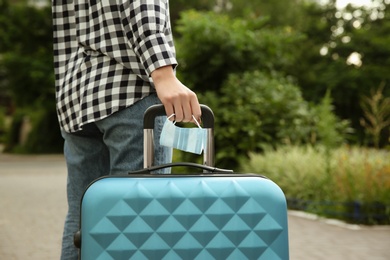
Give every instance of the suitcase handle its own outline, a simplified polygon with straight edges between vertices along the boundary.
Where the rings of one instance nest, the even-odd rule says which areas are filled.
[[[144,166],[143,168],[147,169],[153,166],[154,150],[153,135],[155,117],[160,116],[165,116],[166,114],[164,106],[161,104],[150,106],[145,112],[144,115]],[[207,129],[207,142],[204,149],[203,156],[203,164],[212,167],[214,166],[214,156],[215,158],[214,149],[214,113],[208,106],[201,104],[202,117],[202,122],[203,128]]]
[[[154,129],[154,121],[155,117],[159,116],[163,116],[166,115],[165,109],[163,105],[162,104],[159,104],[151,106],[145,111],[144,118],[144,129]],[[200,107],[201,107],[202,117],[201,115],[203,128],[210,128],[214,129],[214,116],[213,112],[208,106],[201,104]]]
[[[219,173],[233,173],[233,170],[225,169],[218,168],[194,163],[184,162],[178,162],[176,163],[172,163],[155,166],[150,167],[135,171],[129,172],[130,175],[136,175],[151,174],[152,171],[154,171],[162,169],[175,167],[182,166],[188,167],[201,169],[210,173],[218,172]]]

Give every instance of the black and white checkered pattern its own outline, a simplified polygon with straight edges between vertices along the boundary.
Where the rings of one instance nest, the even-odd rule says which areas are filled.
[[[156,68],[168,65],[177,66],[169,16],[169,0],[130,0],[126,1],[116,0],[52,0],[54,35],[54,58],[56,81],[57,112],[61,128],[68,132],[75,132],[81,129],[84,124],[105,118],[111,114],[131,105],[155,91],[150,75]]]

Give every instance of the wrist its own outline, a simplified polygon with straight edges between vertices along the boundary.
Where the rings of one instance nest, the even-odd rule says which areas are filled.
[[[169,66],[165,66],[158,68],[151,73],[151,77],[152,77],[154,83],[157,84],[162,81],[164,81],[170,79],[176,78],[174,71],[171,65],[167,65]]]

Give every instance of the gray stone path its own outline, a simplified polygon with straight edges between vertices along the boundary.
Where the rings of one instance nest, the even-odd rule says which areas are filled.
[[[0,154],[0,260],[54,260],[59,259],[59,254],[63,224],[66,208],[65,186],[66,182],[66,167],[63,157],[59,155],[41,156],[15,156]],[[327,259],[336,260],[390,260],[390,227],[364,227],[353,225],[346,225],[340,222],[320,219],[298,212],[289,212],[290,260],[299,260]]]

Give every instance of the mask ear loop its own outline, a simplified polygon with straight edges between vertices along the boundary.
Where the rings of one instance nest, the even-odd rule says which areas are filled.
[[[192,115],[193,118],[197,126],[198,126],[201,130],[202,128],[199,123],[196,119],[194,115]]]
[[[176,115],[174,113],[168,117],[167,116],[167,120],[168,120]],[[174,119],[172,123],[173,123],[175,126],[176,122]]]
[[[194,121],[198,127],[198,128],[202,129],[201,125],[199,123],[196,119],[194,115],[192,115]],[[167,116],[167,120],[168,120],[176,115],[174,113],[168,117]],[[176,123],[176,121],[171,122],[175,125]]]

